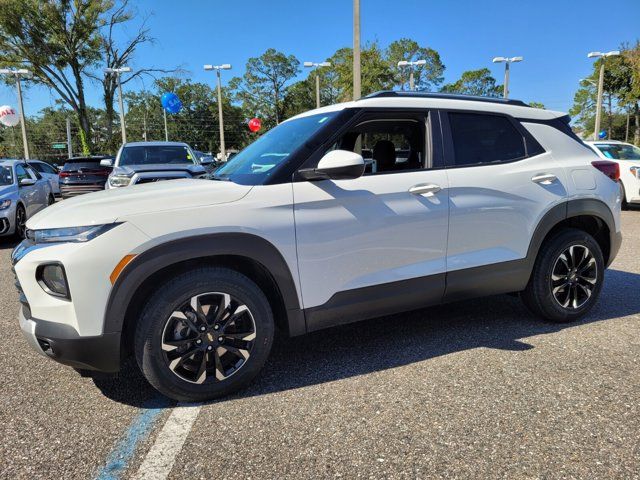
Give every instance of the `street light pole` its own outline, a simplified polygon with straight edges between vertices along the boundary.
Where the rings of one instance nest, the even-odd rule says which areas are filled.
[[[510,64],[513,63],[523,61],[523,56],[518,56],[516,57],[497,57],[493,58],[493,63],[505,63],[505,70],[503,90],[503,98],[507,99],[509,95]]]
[[[20,77],[22,75],[30,75],[29,71],[25,69],[0,69],[0,74],[5,74],[14,75],[16,80],[17,95],[18,99],[18,104],[20,119],[24,153],[25,159],[30,159],[26,130],[26,121],[24,111]]]
[[[415,91],[414,70],[413,66],[421,66],[426,64],[426,60],[422,59],[423,60],[411,61],[400,61],[396,64],[398,68],[405,67],[410,67],[409,85],[410,91]],[[404,86],[404,81],[403,84]]]
[[[124,109],[123,98],[120,76],[121,73],[127,73],[132,71],[130,67],[122,67],[120,68],[108,68],[104,69],[105,74],[115,74],[119,96],[119,101],[120,119],[121,127],[122,143],[125,144],[127,143],[126,134],[126,129]]]
[[[358,100],[361,96],[361,62],[360,39],[360,0],[354,0],[353,3],[353,100]]]
[[[232,68],[231,64],[215,65],[204,65],[204,70],[206,71],[215,70],[217,74],[217,84],[218,106],[219,123],[220,141],[220,147],[221,161],[226,161],[226,150],[224,133],[223,114],[222,98],[221,87],[221,70],[228,70]]]
[[[304,62],[303,65],[306,68],[315,68],[316,102],[316,108],[320,108],[321,104],[320,99],[320,83],[318,69],[320,67],[326,67],[331,66],[331,62],[321,62],[317,63],[311,62]]]
[[[607,57],[620,55],[620,51],[611,51],[606,53],[600,52],[592,52],[588,53],[588,58],[597,58],[601,57],[602,61],[600,67],[598,84],[598,88],[596,108],[596,116],[595,123],[593,141],[597,140],[600,128],[601,120],[601,115],[603,91],[604,78],[605,62]]]

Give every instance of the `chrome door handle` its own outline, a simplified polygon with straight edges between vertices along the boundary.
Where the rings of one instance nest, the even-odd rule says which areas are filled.
[[[540,174],[532,177],[531,179],[534,183],[545,184],[543,185],[548,185],[557,180],[557,176],[553,174]]]
[[[409,193],[416,195],[434,194],[440,191],[441,187],[435,184],[417,184],[408,189]]]

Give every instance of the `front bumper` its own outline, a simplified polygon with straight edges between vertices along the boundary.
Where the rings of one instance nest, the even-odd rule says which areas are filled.
[[[109,333],[97,336],[87,337],[81,337],[75,329],[67,325],[30,318],[29,308],[24,306],[20,309],[19,316],[20,328],[30,347],[37,352],[58,362],[78,369],[99,371],[111,373],[117,372],[120,367],[120,333]]]
[[[8,208],[0,211],[0,236],[9,235],[14,234],[14,227],[16,211],[15,208],[15,202],[12,202],[12,205]]]

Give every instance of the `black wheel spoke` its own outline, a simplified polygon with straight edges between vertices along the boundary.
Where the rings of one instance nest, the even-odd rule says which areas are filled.
[[[185,346],[194,341],[194,339],[186,338],[185,339],[167,340],[163,340],[162,347],[163,351],[173,351]]]

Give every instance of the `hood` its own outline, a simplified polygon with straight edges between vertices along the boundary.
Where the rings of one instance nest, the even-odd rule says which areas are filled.
[[[13,185],[1,185],[0,188],[0,200],[2,200],[16,193],[17,189],[17,185],[11,184]]]
[[[107,190],[83,195],[58,202],[46,208],[27,221],[28,229],[43,229],[111,223],[132,215],[172,210],[185,210],[196,207],[233,202],[243,198],[253,187],[249,185],[239,185],[232,182],[194,179],[181,179]]]
[[[185,163],[183,164],[152,164],[148,165],[144,164],[140,165],[115,166],[112,171],[112,175],[123,175],[132,176],[134,173],[149,172],[174,171],[189,172],[193,175],[205,173],[205,169],[202,165],[190,164]]]

